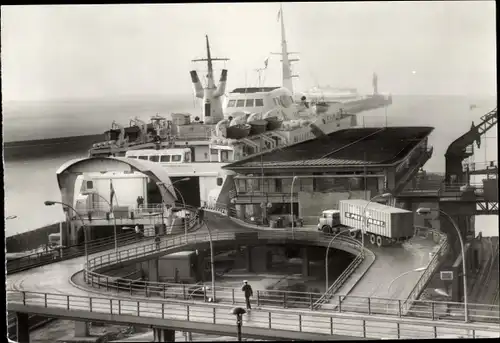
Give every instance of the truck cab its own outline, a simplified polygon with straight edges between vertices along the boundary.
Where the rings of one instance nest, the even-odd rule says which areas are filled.
[[[333,210],[331,209],[323,211],[319,218],[317,226],[318,230],[327,233],[337,233],[340,229],[341,224],[340,221],[340,210]]]

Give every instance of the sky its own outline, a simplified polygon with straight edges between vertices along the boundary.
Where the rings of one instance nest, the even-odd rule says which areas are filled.
[[[216,79],[223,67],[229,68],[228,89],[245,86],[258,86],[257,68],[264,68],[264,61],[270,56],[268,69],[261,74],[261,85],[272,86],[281,84],[280,58],[269,53],[280,51],[280,28],[277,18],[280,3],[190,3],[184,4],[57,5],[2,6],[1,38],[2,94],[4,101],[33,101],[61,99],[109,98],[126,96],[191,94],[189,71],[195,69],[204,74],[205,65],[192,63],[191,59],[205,57],[205,35],[209,36],[213,56],[230,58],[229,62],[216,64]],[[299,76],[294,82],[297,91],[316,86],[354,87],[363,93],[371,93],[372,72],[378,73],[380,91],[396,94],[496,95],[496,30],[494,1],[405,2],[361,2],[283,3],[283,10],[289,51],[298,51],[300,60],[294,64],[294,70]]]

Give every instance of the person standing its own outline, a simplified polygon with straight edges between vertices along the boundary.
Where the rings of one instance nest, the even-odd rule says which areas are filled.
[[[251,309],[250,298],[251,297],[253,296],[253,292],[252,288],[248,283],[246,279],[243,283],[242,290],[244,293],[246,304],[246,309]]]

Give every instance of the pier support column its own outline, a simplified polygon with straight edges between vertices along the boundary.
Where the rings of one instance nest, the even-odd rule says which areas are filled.
[[[252,264],[252,247],[250,246],[246,246],[245,251],[245,268],[247,272],[251,272],[253,271]]]
[[[310,275],[310,267],[309,260],[308,251],[307,247],[303,247],[302,249],[301,247],[302,266],[302,275],[305,277],[309,277]]]
[[[148,280],[152,282],[158,282],[159,280],[159,260],[157,259],[152,260],[148,261]]]
[[[77,337],[88,337],[89,335],[89,329],[88,322],[84,321],[75,321],[74,324],[74,336]]]
[[[17,323],[16,328],[17,341],[20,343],[29,343],[30,339],[29,332],[29,315],[26,313],[16,313],[16,319]]]
[[[154,337],[154,342],[175,342],[175,330],[168,329],[154,328],[153,327]]]

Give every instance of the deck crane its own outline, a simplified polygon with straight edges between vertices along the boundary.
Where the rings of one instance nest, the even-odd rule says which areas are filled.
[[[483,135],[495,125],[497,124],[497,108],[496,108],[481,117],[481,122],[476,125],[473,122],[470,130],[450,144],[445,154],[445,183],[469,184],[469,175],[463,169],[462,162],[474,154],[474,142],[480,149],[481,141],[481,136]]]

